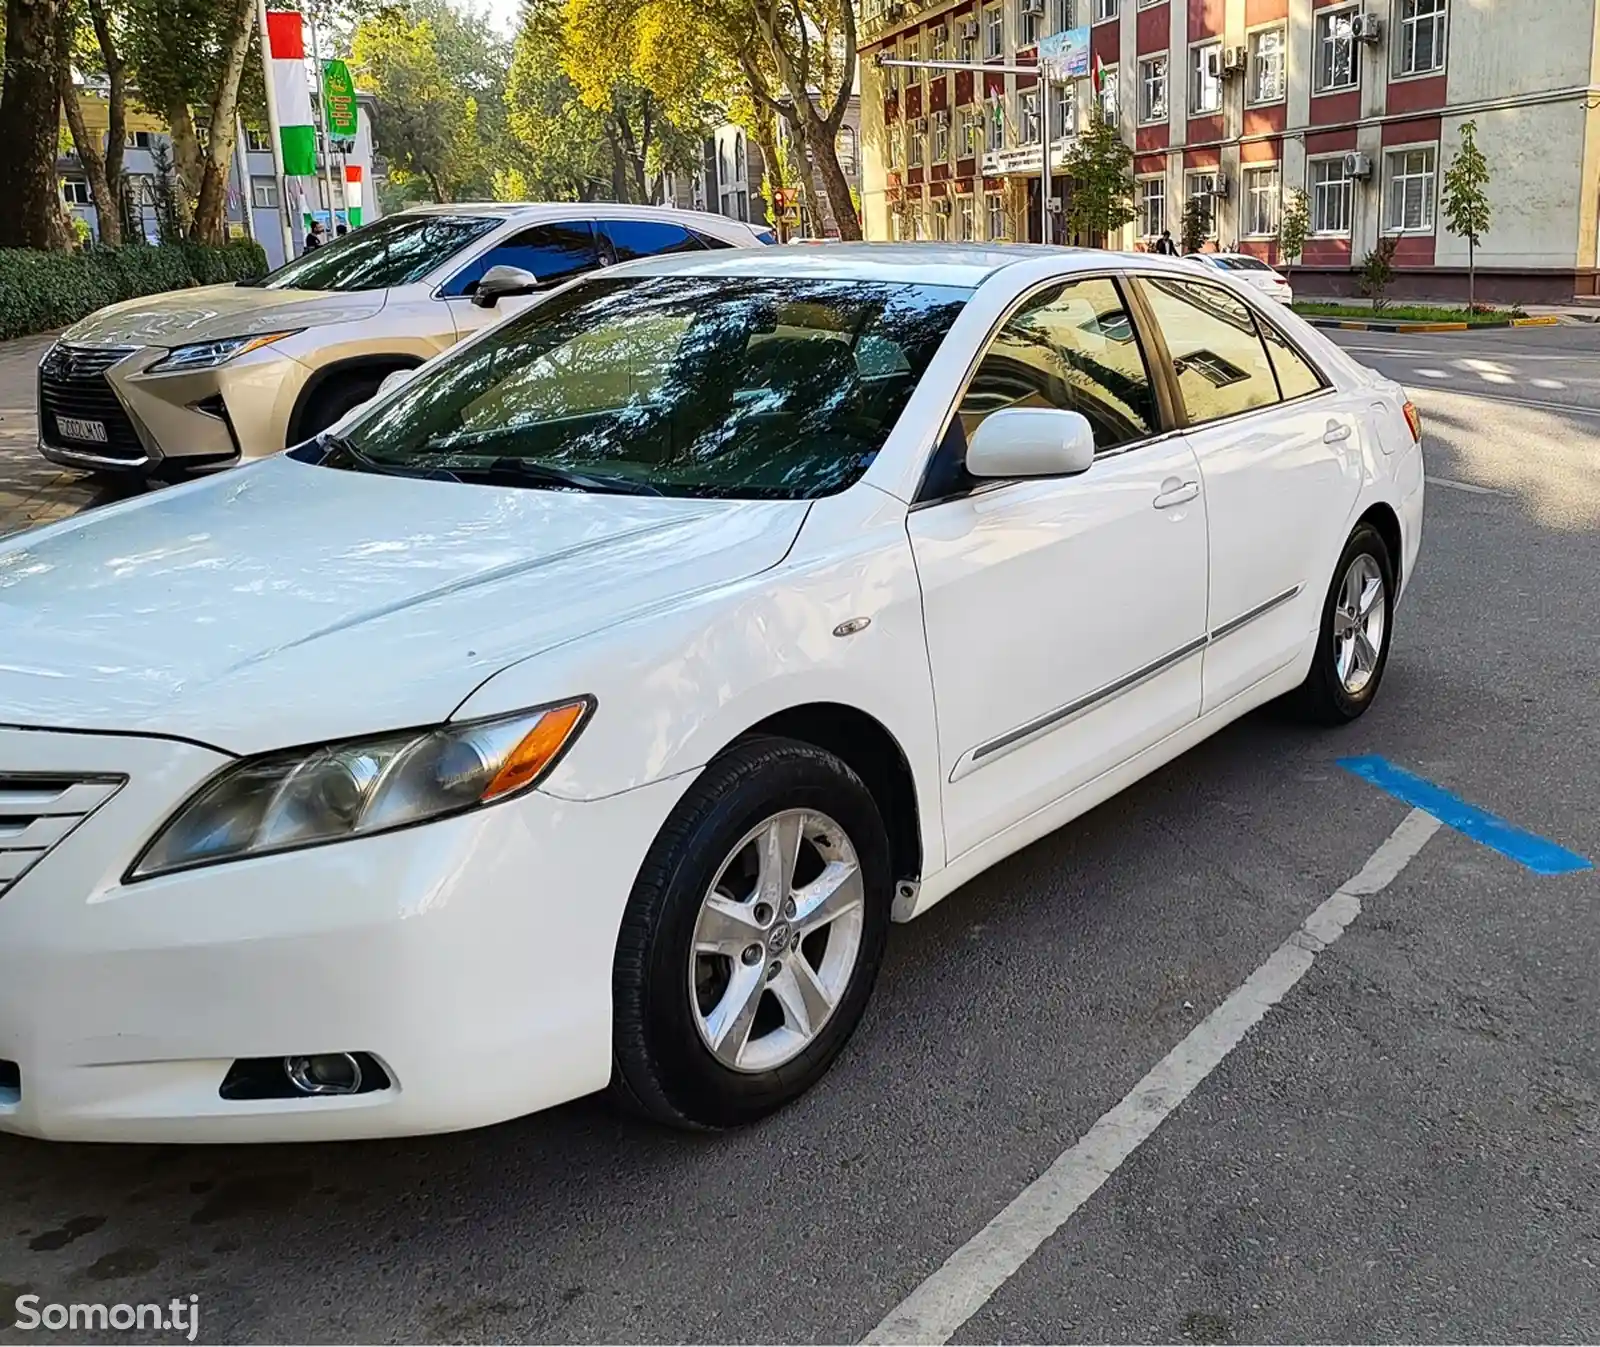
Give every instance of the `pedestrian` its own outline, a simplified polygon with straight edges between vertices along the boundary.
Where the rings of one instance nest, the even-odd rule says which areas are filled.
[[[318,220],[314,220],[312,223],[305,239],[304,252],[308,253],[325,242],[323,224]]]
[[[346,236],[348,232],[348,227],[343,224],[337,225],[335,230],[336,236],[341,237]]]
[[[1155,247],[1155,252],[1162,255],[1177,256],[1179,251],[1168,230],[1163,230],[1161,235]]]

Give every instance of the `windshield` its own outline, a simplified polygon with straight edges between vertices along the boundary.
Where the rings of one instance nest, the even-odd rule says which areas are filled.
[[[535,487],[744,498],[812,498],[853,484],[877,454],[970,290],[949,287],[838,280],[674,276],[653,278],[600,277],[553,296],[419,375],[347,432],[323,462],[356,470],[433,474]]]
[[[386,218],[322,245],[265,277],[258,284],[266,288],[353,291],[382,289],[416,282],[448,260],[452,254],[502,223],[493,216],[401,215]]]
[[[1234,256],[1225,260],[1224,265],[1233,270],[1246,271],[1267,271],[1272,270],[1268,265],[1252,257],[1246,256]]]

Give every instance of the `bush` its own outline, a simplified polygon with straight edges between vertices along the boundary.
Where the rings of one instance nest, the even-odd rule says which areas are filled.
[[[0,248],[0,340],[63,328],[110,304],[144,295],[201,285],[257,278],[267,271],[265,254],[254,240],[235,240],[219,247],[190,243],[150,246],[135,244],[116,249],[92,248],[70,253]]]
[[[1375,313],[1382,312],[1388,305],[1387,291],[1394,278],[1394,262],[1398,241],[1394,236],[1386,236],[1369,252],[1361,265],[1358,287],[1360,293],[1371,301],[1372,309]]]

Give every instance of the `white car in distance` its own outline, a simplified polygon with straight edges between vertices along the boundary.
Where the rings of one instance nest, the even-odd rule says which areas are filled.
[[[65,1140],[276,1141],[423,1133],[489,1124],[605,1088],[666,1123],[723,1128],[760,1118],[818,1082],[857,1028],[890,928],[1264,702],[1288,694],[1324,723],[1359,717],[1376,696],[1420,540],[1424,479],[1417,417],[1398,386],[1357,364],[1292,315],[1179,259],[1030,248],[842,246],[714,252],[637,262],[574,282],[456,348],[307,446],[230,473],[0,541],[0,705],[0,1129]]]
[[[1267,263],[1249,254],[1200,252],[1186,255],[1185,259],[1231,275],[1233,279],[1252,287],[1274,300],[1286,306],[1293,303],[1293,293],[1291,285],[1283,275]]]

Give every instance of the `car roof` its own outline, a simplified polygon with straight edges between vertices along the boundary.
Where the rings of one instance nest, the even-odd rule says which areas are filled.
[[[600,202],[506,202],[488,201],[407,206],[405,214],[484,216],[503,220],[623,219],[657,218],[696,222],[705,227],[721,227],[746,231],[760,227],[722,215],[667,206]]]

